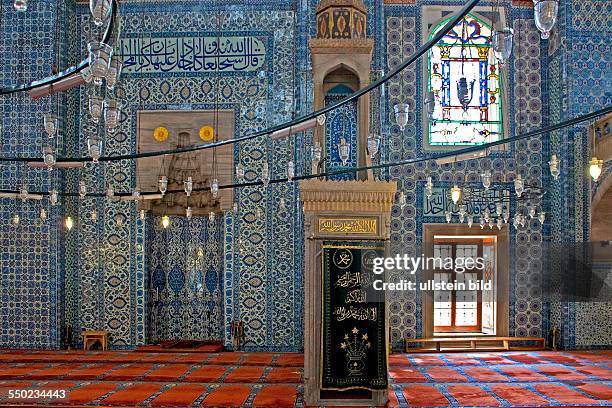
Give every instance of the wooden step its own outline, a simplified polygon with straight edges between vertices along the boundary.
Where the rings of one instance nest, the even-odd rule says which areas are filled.
[[[491,336],[467,337],[439,337],[415,339],[405,339],[405,349],[407,353],[428,352],[455,351],[511,351],[515,350],[526,351],[545,350],[545,339],[541,337],[505,337]],[[516,342],[534,342],[534,346],[526,346],[522,345],[512,346]],[[420,343],[422,347],[409,347],[410,344]],[[425,345],[432,345],[428,347]]]

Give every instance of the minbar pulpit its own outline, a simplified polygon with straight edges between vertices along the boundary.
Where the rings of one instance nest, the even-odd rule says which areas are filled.
[[[313,406],[384,406],[388,396],[388,338],[387,334],[388,318],[384,292],[373,291],[372,286],[373,279],[384,279],[384,275],[375,275],[373,269],[373,258],[388,255],[391,210],[397,186],[395,182],[309,180],[301,183],[301,199],[304,207],[305,249],[305,396],[306,404]]]

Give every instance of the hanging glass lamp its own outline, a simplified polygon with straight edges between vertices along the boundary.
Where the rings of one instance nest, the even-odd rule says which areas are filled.
[[[89,6],[93,21],[96,26],[101,26],[109,19],[111,14],[112,8],[111,0],[89,0]]]
[[[102,85],[103,80],[106,76],[109,68],[110,61],[112,57],[113,51],[112,47],[102,42],[93,41],[88,44],[89,54],[89,65],[94,84],[98,86]]]
[[[268,162],[264,161],[262,168],[261,179],[262,182],[265,189],[269,184],[270,180],[270,175]]]
[[[433,91],[429,91],[428,93],[427,91],[424,101],[424,106],[429,120],[433,120],[434,119],[435,107],[435,92]]]
[[[168,180],[167,176],[164,175],[160,177],[160,178],[158,181],[159,190],[162,195],[162,196],[166,194],[168,184]]]
[[[409,103],[399,103],[394,105],[395,119],[402,132],[404,131],[409,119]]]
[[[119,58],[121,58],[115,53],[111,58],[108,70],[105,78],[106,82],[107,89],[113,90],[115,86],[119,80],[121,73],[122,69],[122,65]]]
[[[517,197],[521,197],[524,190],[524,182],[520,174],[517,174],[516,179],[515,177],[514,184],[515,190]]]
[[[469,228],[471,228],[473,224],[473,216],[472,214],[468,214],[467,217],[467,224]]]
[[[596,182],[599,178],[603,170],[603,160],[598,159],[594,156],[589,162],[589,173],[594,181]]]
[[[242,182],[245,176],[245,170],[243,165],[241,164],[243,163],[238,163],[235,168],[236,178],[238,181]]]
[[[433,186],[432,177],[430,176],[428,176],[425,188],[425,193],[427,198],[431,198],[431,197],[433,194]]]
[[[548,39],[551,31],[555,25],[557,19],[559,0],[533,0],[534,4],[534,18],[536,26],[541,33],[541,39]]]
[[[544,213],[543,211],[539,213],[538,218],[538,219],[542,226],[544,224],[546,217],[545,211]]]
[[[502,64],[509,60],[512,52],[513,44],[513,39],[514,31],[511,27],[506,27],[500,30],[496,30],[492,35],[492,45],[495,57],[499,60]]]
[[[51,190],[49,194],[49,200],[51,205],[56,205],[58,201],[58,191],[56,190]]]
[[[492,178],[490,170],[485,170],[481,175],[481,179],[483,187],[487,190],[490,188]]]
[[[43,160],[49,171],[53,169],[56,162],[56,158],[52,147],[50,146],[46,146],[43,150]]]
[[[291,160],[290,159],[287,163],[287,177],[288,181],[292,181],[295,176],[295,165],[293,161]]]
[[[104,104],[104,117],[106,130],[111,133],[114,132],[119,121],[120,113],[120,104],[115,100],[110,100]]]
[[[451,187],[451,198],[454,204],[457,204],[461,198],[462,192],[460,188],[456,185],[454,185],[452,189]]]
[[[92,120],[95,124],[99,123],[101,117],[103,112],[105,103],[103,98],[98,95],[90,95],[89,100],[89,111]]]
[[[96,137],[91,137],[87,138],[88,152],[94,163],[98,163],[100,157],[101,157],[103,146],[103,142],[101,138]]]
[[[79,195],[82,200],[86,195],[87,193],[87,189],[85,181],[81,180],[79,183]]]
[[[185,182],[184,180],[184,190],[186,194],[188,197],[192,195],[191,194],[193,190],[193,180],[191,176],[189,176]]]
[[[67,216],[65,219],[65,224],[66,228],[68,231],[72,230],[73,226],[74,226],[74,222],[72,217],[71,216]]]
[[[398,203],[401,209],[403,209],[407,204],[407,199],[405,194],[402,190],[399,195]]]
[[[43,207],[41,207],[39,213],[39,217],[42,222],[46,221],[48,217],[46,209]]]
[[[186,210],[186,217],[189,221],[191,219],[193,215],[193,211],[191,207],[187,207]]]
[[[452,219],[452,215],[450,211],[446,211],[445,214],[445,218],[447,223],[450,223]]]
[[[214,178],[211,184],[211,191],[213,198],[217,198],[218,196],[219,190],[219,186],[218,179]]]
[[[170,220],[169,216],[165,215],[161,217],[161,224],[164,229],[166,229],[168,228],[170,224]]]
[[[375,159],[374,158],[378,152],[380,147],[380,139],[377,135],[371,134],[369,134],[367,139],[367,143],[368,151],[369,154],[371,159]]]
[[[53,114],[48,114],[44,116],[43,121],[45,131],[47,134],[49,138],[54,138],[56,134],[58,129],[58,119],[57,115]]]
[[[552,154],[549,164],[551,174],[554,180],[558,180],[558,179],[560,175],[560,162],[556,154]]]

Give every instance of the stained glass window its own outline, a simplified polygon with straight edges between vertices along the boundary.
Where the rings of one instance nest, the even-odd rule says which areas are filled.
[[[499,63],[495,58],[491,49],[491,27],[474,16],[468,15],[447,34],[428,52],[428,91],[433,91],[435,96],[435,107],[428,120],[429,145],[476,145],[499,140],[502,136],[502,111],[501,82],[499,72]],[[431,37],[449,21],[445,20],[433,28]]]

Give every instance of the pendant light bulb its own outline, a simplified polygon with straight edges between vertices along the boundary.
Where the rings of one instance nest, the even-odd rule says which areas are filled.
[[[460,188],[456,185],[454,185],[454,186],[451,190],[451,198],[454,204],[457,204],[461,198],[462,192]]]
[[[74,226],[74,222],[72,217],[71,216],[67,216],[65,219],[65,226],[68,231],[71,231]]]
[[[514,184],[515,190],[517,197],[521,197],[524,190],[524,182],[520,174],[517,174],[516,179],[515,177]]]
[[[166,229],[169,227],[170,223],[170,219],[168,215],[163,215],[161,219],[161,224],[164,229]]]
[[[595,183],[599,178],[603,170],[603,160],[600,160],[595,157],[593,157],[589,163],[589,173]]]

